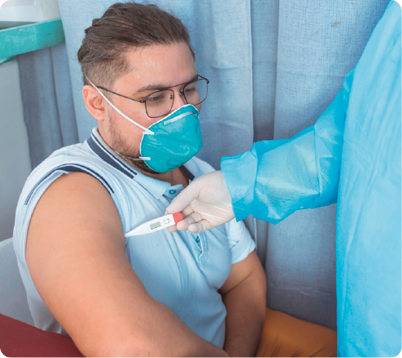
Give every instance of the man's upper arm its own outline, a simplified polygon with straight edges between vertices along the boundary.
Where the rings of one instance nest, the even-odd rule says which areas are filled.
[[[232,265],[231,271],[229,276],[221,288],[220,288],[219,292],[224,296],[232,290],[241,284],[246,282],[248,280],[258,280],[261,284],[261,290],[265,292],[266,291],[265,282],[265,274],[260,261],[257,255],[256,251],[253,251],[243,260],[239,262]]]
[[[152,299],[147,293],[138,277],[132,269],[125,255],[125,245],[123,229],[117,209],[110,195],[98,180],[86,174],[80,173],[73,173],[59,177],[45,192],[37,204],[31,219],[27,237],[26,257],[29,270],[35,285],[44,302],[57,320],[73,339],[84,355],[106,355],[111,347],[107,343],[123,341],[127,332],[137,332],[136,337],[141,340],[141,330],[132,323],[148,319],[149,307],[146,303],[152,303]],[[136,315],[136,320],[131,319],[130,315]]]

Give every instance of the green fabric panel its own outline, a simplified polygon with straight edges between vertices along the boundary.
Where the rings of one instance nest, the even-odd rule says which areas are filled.
[[[0,63],[2,63],[4,59],[17,55],[41,49],[63,43],[65,42],[64,32],[62,22],[60,19],[53,20],[16,27],[0,30]]]

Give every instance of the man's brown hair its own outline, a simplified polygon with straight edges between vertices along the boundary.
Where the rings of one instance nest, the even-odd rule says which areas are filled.
[[[89,84],[86,75],[94,84],[112,87],[115,79],[131,70],[126,58],[127,51],[137,48],[155,45],[166,45],[183,42],[188,45],[194,58],[196,57],[191,47],[189,34],[186,28],[180,20],[155,5],[144,5],[131,2],[127,3],[117,3],[109,7],[102,17],[92,21],[92,25],[85,30],[85,36],[77,55],[82,68],[84,84]]]

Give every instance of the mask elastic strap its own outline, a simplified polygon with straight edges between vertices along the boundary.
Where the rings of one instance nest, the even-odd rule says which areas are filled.
[[[151,160],[151,158],[149,157],[141,157],[141,156],[137,158],[138,157],[133,157],[122,154],[114,150],[118,155],[125,157],[131,160],[137,161],[141,160],[145,161],[146,160]]]
[[[131,119],[123,113],[109,101],[103,93],[90,81],[88,77],[86,77],[89,82],[101,95],[108,103],[108,104],[122,116],[129,121],[140,128],[144,130],[144,134],[154,135],[154,132],[151,131],[147,128],[137,123]]]

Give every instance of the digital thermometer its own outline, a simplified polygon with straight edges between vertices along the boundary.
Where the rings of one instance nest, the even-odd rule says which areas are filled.
[[[127,237],[141,235],[142,235],[158,231],[167,227],[172,226],[183,220],[183,215],[180,213],[174,213],[157,218],[149,221],[140,225],[134,229],[128,232],[123,236]]]

